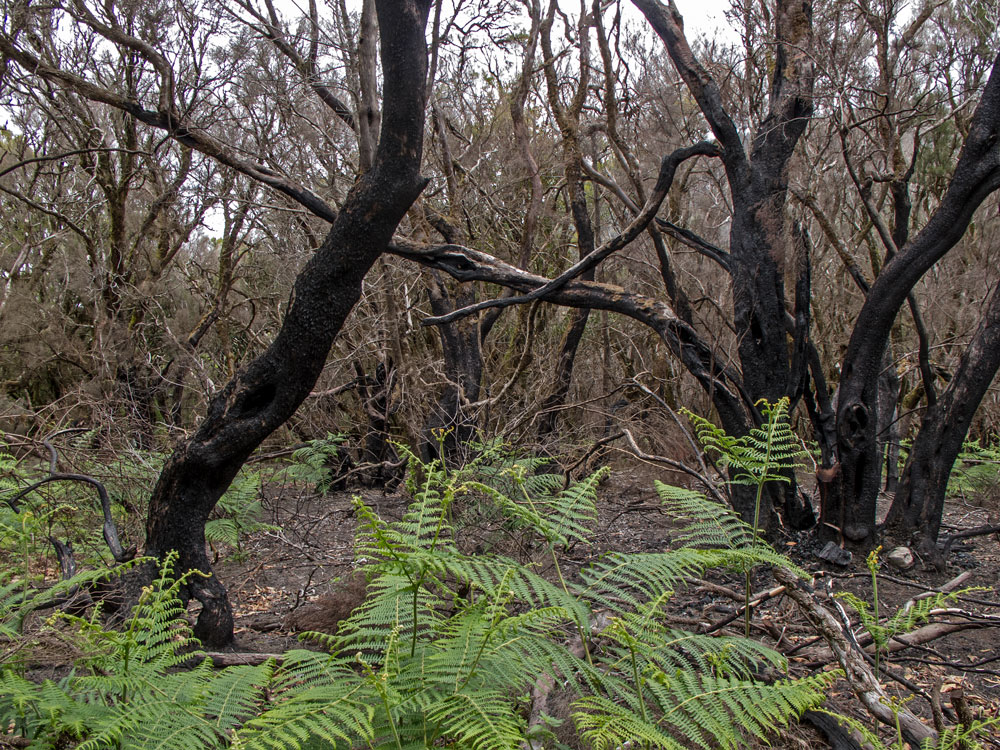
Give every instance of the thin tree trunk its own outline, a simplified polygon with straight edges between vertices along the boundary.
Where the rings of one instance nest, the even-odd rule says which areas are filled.
[[[580,56],[579,77],[572,101],[564,108],[560,99],[551,40],[551,31],[555,4],[554,0],[550,5],[548,15],[540,27],[540,40],[547,63],[544,70],[549,103],[560,129],[562,137],[563,163],[569,202],[575,230],[580,259],[593,253],[595,246],[594,230],[587,204],[582,165],[583,155],[580,130],[580,116],[587,96],[590,79],[590,21],[585,14],[581,14],[578,29]],[[551,391],[541,404],[538,437],[544,438],[554,432],[560,408],[565,404],[571,384],[576,355],[586,327],[590,310],[585,308],[572,311],[568,328],[561,342]],[[594,280],[594,270],[590,269],[580,276],[586,280]]]

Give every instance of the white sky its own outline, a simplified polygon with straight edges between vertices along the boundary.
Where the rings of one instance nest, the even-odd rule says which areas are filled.
[[[726,30],[730,28],[728,23],[723,13],[731,7],[730,0],[675,0],[676,5],[684,19],[685,34],[690,42],[702,35],[713,37],[713,32]],[[724,33],[720,35],[724,37],[728,34]]]

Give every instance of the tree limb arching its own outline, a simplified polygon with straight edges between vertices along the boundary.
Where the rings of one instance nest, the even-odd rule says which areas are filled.
[[[541,300],[569,307],[606,310],[630,317],[652,328],[663,340],[674,355],[678,357],[711,397],[725,425],[745,424],[754,407],[754,402],[744,389],[739,375],[721,362],[724,362],[693,328],[676,316],[666,303],[607,284],[576,279],[544,294]],[[462,281],[481,281],[497,284],[525,294],[533,292],[549,284],[552,280],[525,271],[485,253],[459,245],[418,245],[397,240],[387,248],[392,254],[445,272]]]
[[[548,294],[558,290],[572,280],[597,267],[603,260],[632,242],[642,233],[653,219],[669,190],[678,166],[686,160],[699,155],[718,157],[720,153],[718,147],[708,142],[702,142],[692,146],[678,149],[663,158],[655,186],[645,205],[624,230],[542,287],[522,296],[506,297],[485,301],[459,309],[447,315],[427,318],[423,321],[423,325],[433,325],[451,322],[484,309],[522,304],[544,298]]]
[[[123,563],[133,559],[136,551],[134,547],[126,551],[122,548],[116,527],[112,516],[110,499],[106,490],[102,483],[89,475],[66,473],[53,473],[48,476],[35,482],[9,498],[5,498],[6,502],[16,512],[18,508],[18,501],[31,492],[48,483],[58,481],[70,481],[88,484],[96,488],[100,499],[103,518],[102,533],[110,551],[116,562]]]

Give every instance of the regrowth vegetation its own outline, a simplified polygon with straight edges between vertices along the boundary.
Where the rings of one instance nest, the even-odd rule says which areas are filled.
[[[529,723],[528,695],[547,680],[565,683],[574,695],[572,720],[593,748],[614,748],[629,740],[645,747],[737,746],[753,735],[763,737],[821,700],[835,672],[797,680],[785,678],[786,661],[777,652],[748,639],[704,636],[667,627],[661,615],[675,590],[692,574],[749,564],[790,564],[762,542],[741,545],[753,532],[730,512],[692,494],[666,505],[687,521],[691,544],[656,554],[612,554],[583,570],[577,579],[546,580],[530,567],[500,555],[464,555],[455,544],[451,519],[462,503],[488,503],[551,550],[575,540],[591,541],[597,489],[605,470],[563,489],[561,476],[533,474],[530,463],[448,470],[437,461],[425,465],[410,455],[413,502],[401,521],[388,522],[358,500],[357,562],[370,578],[369,597],[333,636],[313,634],[327,652],[290,651],[277,663],[216,669],[200,653],[176,599],[185,577],[173,579],[171,555],[121,630],[106,631],[95,617],[55,616],[50,624],[78,645],[81,655],[71,675],[37,684],[23,676],[32,650],[25,643],[18,658],[4,660],[0,712],[4,724],[39,747],[61,742],[83,748],[210,747],[276,748],[329,746],[511,748],[530,738],[544,742],[546,725]],[[28,603],[4,589],[5,624]],[[706,547],[705,540],[735,544]],[[7,648],[16,636],[7,631]]]

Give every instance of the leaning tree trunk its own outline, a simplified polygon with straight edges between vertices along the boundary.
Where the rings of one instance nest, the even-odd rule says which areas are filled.
[[[873,284],[860,311],[843,360],[837,408],[837,442],[839,473],[826,497],[822,511],[823,533],[829,538],[841,540],[858,549],[868,549],[874,544],[876,528],[876,504],[881,481],[881,472],[876,431],[877,418],[878,378],[892,324],[915,284],[963,235],[979,205],[1000,185],[1000,57],[998,56],[970,126],[969,132],[947,192],[924,228],[887,263]]]
[[[381,0],[377,4],[384,78],[384,111],[381,136],[373,166],[350,191],[325,240],[297,277],[282,327],[271,346],[237,375],[211,402],[206,417],[193,436],[176,448],[163,470],[151,497],[147,526],[146,554],[161,556],[171,550],[179,552],[178,570],[212,571],[205,549],[204,526],[209,514],[254,449],[293,414],[312,389],[325,364],[332,342],[361,294],[362,280],[375,260],[384,252],[397,226],[426,183],[419,172],[422,151],[427,58],[424,32],[430,0]],[[188,592],[203,604],[194,633],[210,645],[224,644],[232,639],[233,619],[225,588],[216,576],[192,579]]]
[[[886,520],[886,525],[906,536],[916,535],[919,550],[933,559],[937,557],[936,543],[939,532],[949,476],[953,465],[960,452],[976,410],[1000,367],[1000,287],[995,287],[989,300],[985,313],[961,358],[957,370],[946,389],[925,413],[902,474],[899,488]]]

